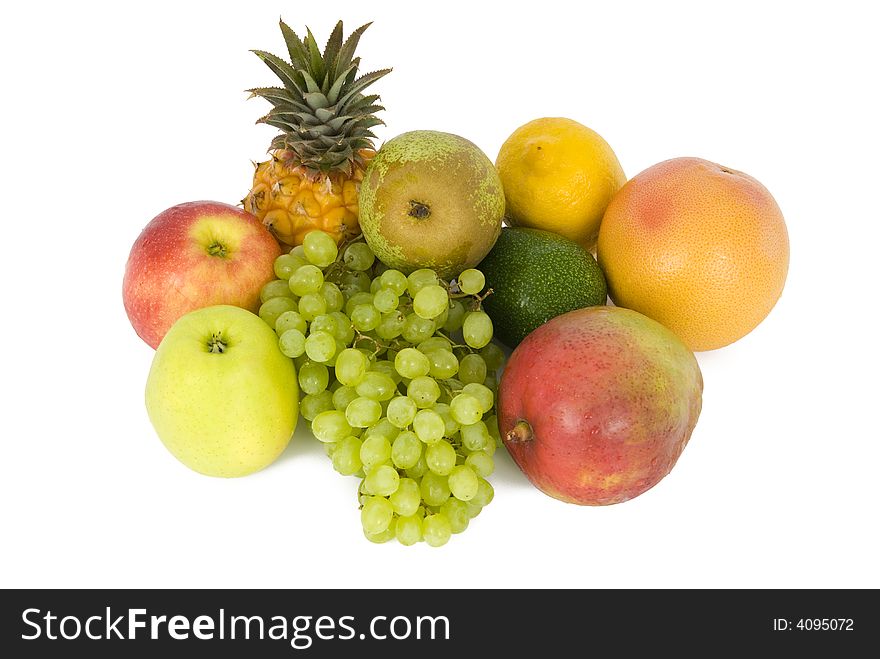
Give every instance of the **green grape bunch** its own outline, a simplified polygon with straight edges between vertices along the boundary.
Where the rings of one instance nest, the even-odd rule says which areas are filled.
[[[342,475],[359,477],[358,499],[363,534],[377,544],[394,539],[407,546],[422,541],[433,547],[444,545],[452,535],[463,532],[495,495],[488,478],[494,471],[494,453],[500,443],[495,406],[498,372],[504,361],[504,351],[493,341],[493,323],[480,304],[492,289],[485,290],[485,276],[477,269],[467,269],[451,282],[444,281],[431,269],[419,269],[408,275],[382,264],[360,237],[338,247],[331,235],[318,230],[306,234],[303,244],[278,257],[274,265],[277,278],[263,286],[259,316],[276,331],[281,352],[294,360],[303,397],[299,407],[314,436],[324,443],[334,469]]]

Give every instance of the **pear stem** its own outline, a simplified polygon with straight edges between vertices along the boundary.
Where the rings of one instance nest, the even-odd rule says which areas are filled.
[[[417,219],[427,219],[431,213],[430,207],[423,203],[414,200],[410,200],[410,205],[411,207],[408,215]]]

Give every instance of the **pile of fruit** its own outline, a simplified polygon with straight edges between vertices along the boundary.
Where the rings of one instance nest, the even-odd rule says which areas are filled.
[[[627,180],[614,152],[598,134],[571,119],[545,118],[530,122],[510,134],[494,164],[475,144],[457,135],[427,130],[405,132],[374,149],[379,97],[367,89],[391,69],[361,75],[356,49],[367,24],[345,38],[339,21],[322,52],[310,31],[304,39],[281,21],[288,58],[254,50],[281,82],[249,91],[272,106],[259,121],[280,130],[240,207],[209,201],[183,203],[162,212],[145,226],[129,254],[123,285],[124,305],[136,333],[156,351],[146,385],[146,409],[160,439],[179,461],[201,474],[237,478],[266,468],[286,449],[301,415],[339,474],[356,477],[363,533],[370,541],[443,546],[493,499],[494,453],[502,444],[536,488],[557,499],[585,506],[624,502],[648,490],[670,472],[690,438],[701,411],[703,380],[693,351],[720,348],[746,335],[765,318],[781,294],[788,268],[788,239],[782,214],[766,187],[745,174],[696,158],[669,159]]]

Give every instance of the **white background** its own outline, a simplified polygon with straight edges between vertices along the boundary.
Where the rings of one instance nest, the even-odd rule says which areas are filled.
[[[3,189],[0,364],[3,379],[0,496],[0,586],[6,587],[880,587],[878,560],[878,342],[877,337],[878,129],[876,24],[866,15],[870,3],[580,3],[543,0],[538,3],[166,2],[132,3],[6,3],[1,11]],[[374,19],[362,42],[363,70],[395,67],[377,86],[387,110],[380,140],[417,127],[457,132],[478,144],[493,160],[503,140],[519,125],[539,116],[569,116],[599,131],[613,147],[629,177],[670,156],[699,156],[748,172],[770,188],[787,218],[792,254],[788,282],[779,304],[757,330],[731,347],[697,355],[705,380],[704,410],[688,447],[671,474],[647,494],[615,507],[583,508],[552,500],[531,487],[501,449],[497,455],[496,500],[444,549],[371,544],[361,537],[354,479],[337,475],[302,421],[288,452],[265,472],[233,481],[198,476],[175,461],[156,438],[144,411],[143,388],[153,353],[130,328],[121,300],[122,273],[131,244],[147,221],[171,204],[204,198],[236,203],[248,190],[253,161],[263,157],[274,130],[253,123],[267,108],[242,90],[274,81],[270,72],[248,49],[284,50],[278,16],[302,34],[307,23],[322,43],[339,17],[347,31]]]

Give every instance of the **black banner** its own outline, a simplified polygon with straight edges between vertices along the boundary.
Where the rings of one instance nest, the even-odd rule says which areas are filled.
[[[230,651],[251,657],[339,656],[340,652],[365,651],[387,657],[417,652],[424,656],[448,656],[449,651],[474,651],[479,648],[522,655],[529,652],[556,653],[565,647],[585,656],[601,648],[618,648],[618,656],[630,656],[634,649],[655,646],[658,652],[691,650],[714,654],[719,649],[827,650],[835,656],[854,656],[855,648],[876,647],[880,617],[875,591],[827,590],[471,590],[1,590],[0,647],[6,657],[66,657],[80,650],[90,657],[118,657],[133,649],[161,653],[162,657],[192,657],[194,652]]]

